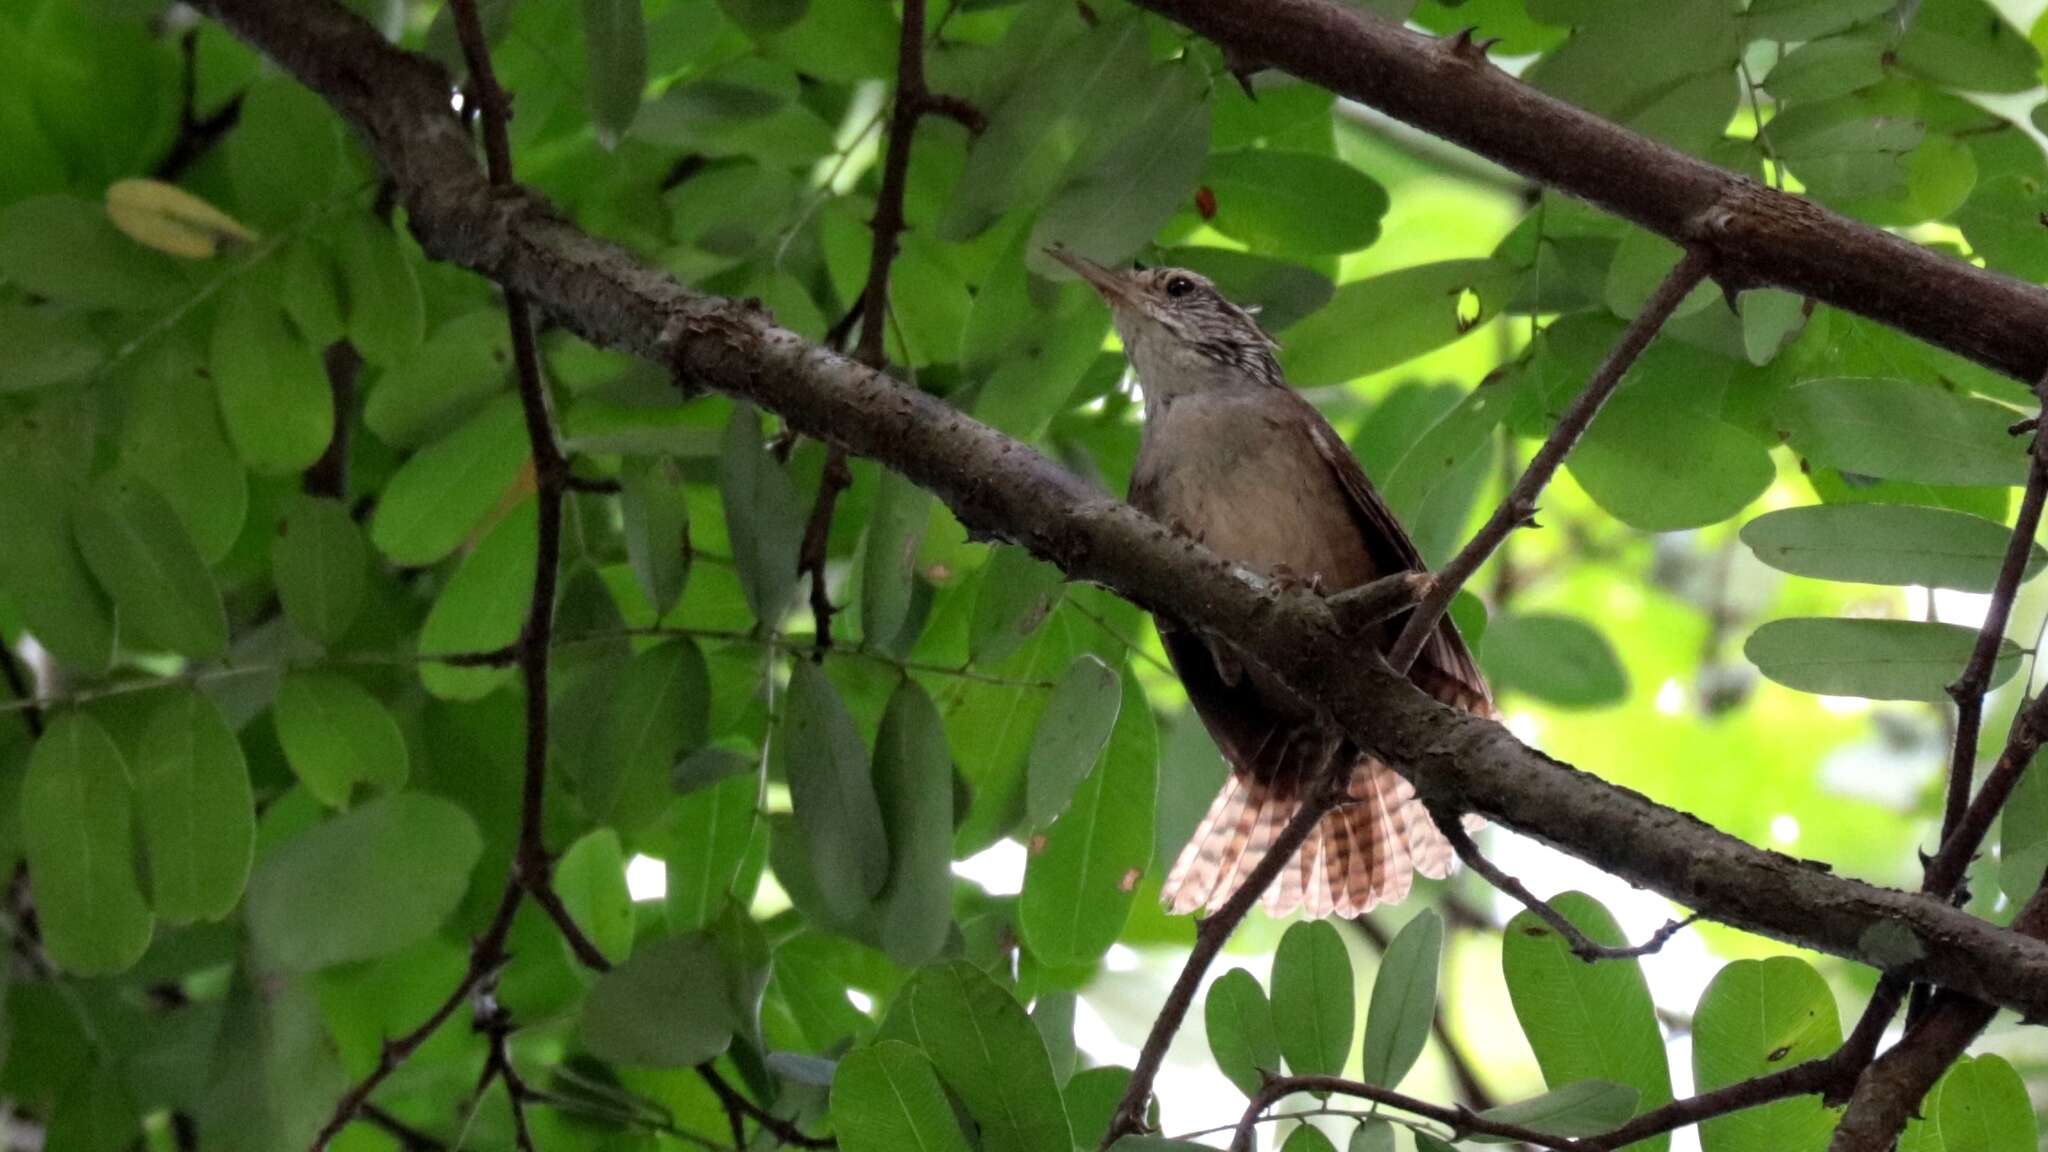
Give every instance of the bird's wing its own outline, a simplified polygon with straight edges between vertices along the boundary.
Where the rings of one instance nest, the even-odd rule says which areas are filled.
[[[1426,565],[1405,529],[1377,492],[1349,448],[1314,406],[1291,389],[1287,394],[1303,408],[1315,450],[1330,467],[1346,495],[1353,516],[1372,555],[1376,571],[1384,575],[1407,570],[1426,570]],[[1493,709],[1489,688],[1452,620],[1446,614],[1425,643],[1409,676],[1422,687],[1439,698],[1482,715],[1492,715]],[[1405,613],[1391,621],[1388,635],[1397,635],[1407,618]]]

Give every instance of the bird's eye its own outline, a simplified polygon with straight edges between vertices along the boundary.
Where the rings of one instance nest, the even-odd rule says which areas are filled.
[[[1196,286],[1190,278],[1183,276],[1177,276],[1170,279],[1165,286],[1166,294],[1171,298],[1177,299],[1186,297],[1194,291]]]

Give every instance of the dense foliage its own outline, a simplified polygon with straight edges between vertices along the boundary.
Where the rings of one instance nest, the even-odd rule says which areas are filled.
[[[541,324],[542,365],[571,482],[554,600],[542,830],[571,937],[517,887],[528,708],[517,666],[545,536],[503,298],[490,282],[424,258],[360,145],[325,103],[191,10],[147,0],[0,0],[0,860],[9,867],[0,1094],[48,1150],[304,1148],[366,1076],[376,1089],[336,1148],[642,1148],[836,1138],[843,1148],[1065,1152],[1098,1144],[1129,1073],[1076,1041],[1077,1016],[1134,1048],[1164,986],[1127,972],[1177,969],[1194,929],[1157,911],[1158,884],[1225,772],[1136,608],[1012,548],[974,540],[928,493],[718,396],[680,397],[665,373]],[[954,103],[913,120],[881,351],[891,371],[1121,494],[1134,464],[1140,411],[1100,301],[1042,256],[1046,245],[1196,269],[1260,312],[1290,376],[1339,427],[1433,565],[1454,554],[1679,256],[1676,246],[1268,72],[1241,83],[1217,48],[1117,0],[955,0],[928,12],[925,84]],[[1707,284],[1682,304],[1544,495],[1540,531],[1519,533],[1453,607],[1518,737],[1742,837],[1910,889],[1942,807],[1952,682],[1970,653],[2028,464],[2009,428],[2039,407],[2028,387],[1844,312],[1767,289],[1728,300]],[[1653,957],[1592,963],[1467,873],[1352,927],[1249,923],[1197,1011],[1210,1057],[1187,1094],[1259,1093],[1269,1073],[1350,1075],[1560,1135],[1595,1135],[1660,1104],[1833,1052],[1876,974],[1703,923],[1679,938],[1713,961],[1676,1002]],[[511,119],[516,174],[583,229],[627,243],[697,290],[755,299],[805,338],[848,347],[869,275],[902,11],[878,0],[487,0],[479,5]],[[1996,270],[2048,281],[2042,63],[2018,5],[1972,0],[1368,0],[1363,7],[1439,35],[1470,27],[1530,83],[1675,146]],[[2033,1149],[2044,1048],[2015,1027],[1951,1070],[1906,1137],[1915,1149]],[[1971,881],[1972,911],[2006,922],[2048,866],[2048,778],[2026,777]],[[1810,1095],[1712,1119],[1697,1130],[1706,1152],[1824,1148],[1837,1113]],[[1395,1109],[1366,1120],[1334,1098],[1325,1125],[1261,1130],[1290,1149],[1440,1147],[1465,1127]],[[2028,584],[1994,668],[1984,758],[1994,757],[2028,676],[2046,601]],[[355,0],[391,38],[465,73],[450,8],[405,0]],[[1602,944],[1625,936],[1601,901],[1571,892],[1556,907]],[[633,859],[666,875],[658,900],[628,892]],[[453,1010],[416,1048],[390,1049],[454,994]]]

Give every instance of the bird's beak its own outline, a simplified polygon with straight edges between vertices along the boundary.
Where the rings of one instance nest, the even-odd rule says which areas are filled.
[[[1062,246],[1056,245],[1046,249],[1047,254],[1064,265],[1093,287],[1112,307],[1135,305],[1136,292],[1128,277],[1080,256]]]

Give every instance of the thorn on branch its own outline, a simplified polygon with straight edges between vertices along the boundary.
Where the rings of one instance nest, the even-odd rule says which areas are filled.
[[[1475,38],[1476,27],[1468,26],[1463,28],[1450,38],[1448,45],[1450,53],[1456,58],[1468,64],[1478,64],[1484,62],[1491,47],[1501,42],[1498,37]]]

